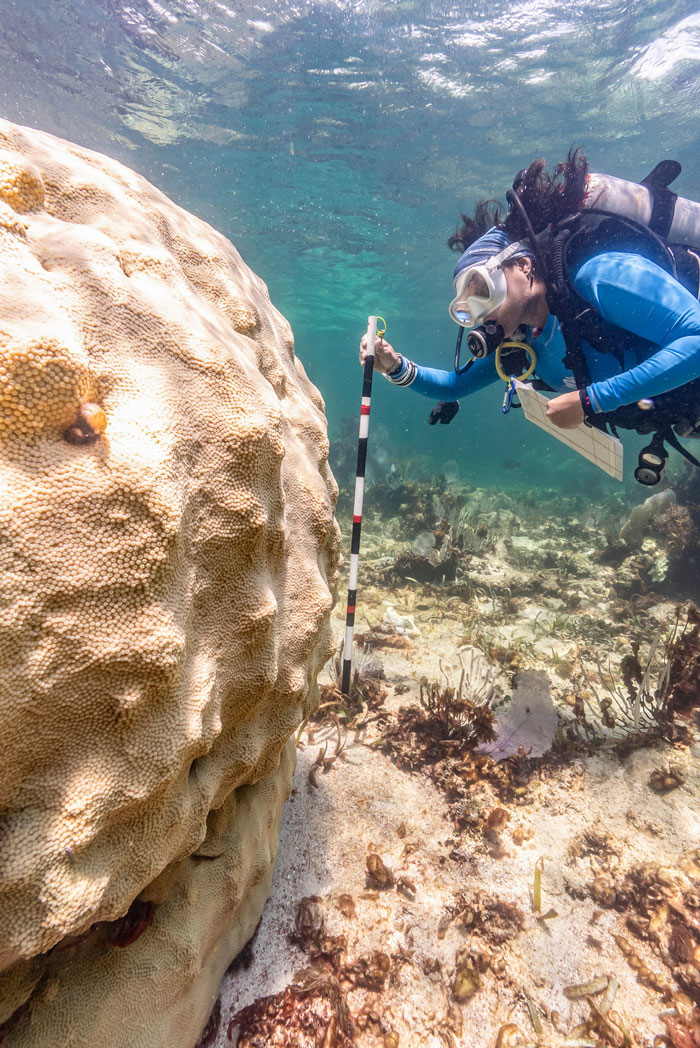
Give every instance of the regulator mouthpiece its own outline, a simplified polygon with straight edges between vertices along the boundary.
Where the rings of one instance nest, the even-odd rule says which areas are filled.
[[[474,357],[482,358],[494,353],[505,337],[504,327],[494,321],[489,321],[475,328],[467,334],[467,346]]]

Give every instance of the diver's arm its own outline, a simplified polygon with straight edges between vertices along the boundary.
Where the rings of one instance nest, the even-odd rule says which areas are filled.
[[[676,340],[633,368],[610,379],[587,386],[589,398],[595,411],[610,411],[619,406],[633,403],[644,398],[651,398],[679,387],[700,376],[700,332],[697,336],[690,336]]]
[[[394,374],[386,374],[388,380],[397,385],[410,385],[413,390],[429,398],[437,400],[456,400],[484,388],[498,379],[492,355],[481,359],[475,359],[468,369],[460,373],[424,367],[402,357],[402,368]]]
[[[603,319],[660,346],[656,352],[630,369],[608,379],[591,383],[586,389],[595,412],[607,411],[675,389],[700,376],[700,305],[689,292],[660,267],[641,256],[619,252],[606,252],[595,256],[580,267],[574,277],[574,286],[580,294],[598,308]]]
[[[400,354],[385,340],[377,338],[375,345],[375,370],[382,374],[394,385],[409,386],[417,392],[429,398],[437,400],[455,400],[481,389],[497,380],[497,375],[493,356],[474,360],[470,367],[458,375],[453,371],[428,368],[416,364]],[[360,347],[360,362],[363,366],[367,355],[366,334],[362,339]]]

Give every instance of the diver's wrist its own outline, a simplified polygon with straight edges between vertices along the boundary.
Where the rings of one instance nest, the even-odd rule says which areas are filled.
[[[590,418],[597,412],[590,398],[588,387],[584,387],[579,390],[579,396],[585,420]]]
[[[606,410],[601,402],[593,385],[586,387],[589,399],[593,411],[596,415],[602,413]]]
[[[415,363],[402,356],[401,357],[399,366],[390,372],[385,372],[384,377],[393,384],[404,386],[409,385],[413,382],[417,374],[417,367]]]

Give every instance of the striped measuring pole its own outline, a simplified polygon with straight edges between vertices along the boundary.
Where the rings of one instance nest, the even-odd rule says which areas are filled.
[[[344,653],[341,690],[342,694],[349,696],[350,692],[352,667],[352,651],[354,628],[363,501],[372,383],[374,364],[374,349],[378,320],[383,322],[381,317],[370,316],[368,320],[367,339],[368,353],[365,359],[360,417],[351,545]],[[385,324],[380,334],[387,329]]]

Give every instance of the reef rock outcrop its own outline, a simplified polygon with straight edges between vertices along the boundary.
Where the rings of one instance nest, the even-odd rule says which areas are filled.
[[[6,1046],[89,1045],[93,1048],[189,1048],[202,1032],[226,966],[253,932],[268,891],[281,806],[290,786],[295,756],[289,736],[315,703],[315,676],[330,653],[329,621],[340,559],[323,401],[295,356],[291,329],[231,243],[122,165],[50,136],[0,121],[0,739],[0,1040]]]

